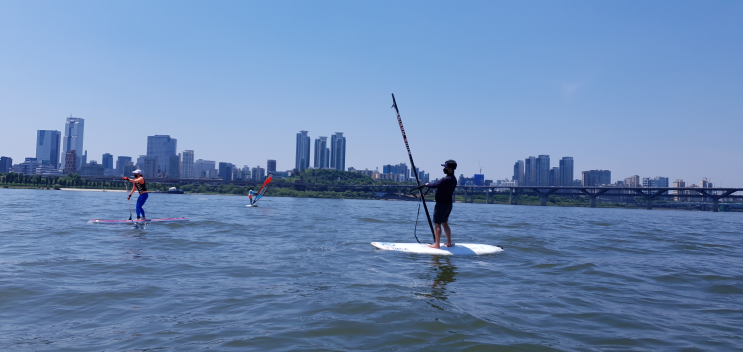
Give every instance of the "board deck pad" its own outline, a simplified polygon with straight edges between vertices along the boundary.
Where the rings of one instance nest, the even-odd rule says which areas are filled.
[[[504,249],[498,246],[482,244],[460,243],[455,243],[455,247],[445,247],[442,242],[441,249],[437,249],[428,247],[428,244],[416,243],[402,243],[380,242],[371,242],[371,245],[379,249],[423,254],[446,255],[477,255],[490,254],[504,251]]]
[[[89,220],[88,223],[91,224],[147,224],[156,222],[160,223],[177,222],[189,221],[189,218],[167,218],[163,219],[157,219],[135,220]]]

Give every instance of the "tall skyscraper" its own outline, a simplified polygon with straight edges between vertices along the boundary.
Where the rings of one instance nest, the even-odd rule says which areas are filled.
[[[537,159],[536,171],[537,177],[537,186],[550,186],[550,160],[549,155],[539,155]]]
[[[73,169],[75,170],[80,170],[83,161],[81,157],[83,153],[84,123],[84,118],[69,117],[66,119],[62,150],[62,154],[72,150],[76,151],[75,155],[76,165],[72,168],[67,167],[66,162],[66,158],[62,157],[62,169],[67,170]]]
[[[61,153],[60,149],[61,137],[61,132],[54,130],[37,130],[36,157],[37,161],[44,165],[49,165],[55,168],[55,169],[59,167],[59,160]]]
[[[128,175],[125,171],[124,167],[130,166],[132,162],[132,158],[128,156],[121,156],[117,157],[116,167],[117,173],[119,175]]]
[[[342,132],[337,132],[331,136],[330,159],[330,168],[338,170],[345,170],[346,143],[346,138],[344,137]]]
[[[12,166],[12,158],[3,156],[1,157],[0,158],[0,173],[7,173],[11,170]]]
[[[561,181],[560,176],[561,178],[561,169],[558,167],[553,167],[550,171],[549,175],[550,177],[549,186],[561,186]]]
[[[264,181],[265,177],[265,169],[264,169],[260,167],[253,167],[251,171],[251,180],[258,182]]]
[[[219,177],[226,181],[230,181],[232,180],[233,172],[234,165],[230,163],[226,162],[220,162],[219,165]]]
[[[270,174],[275,173],[276,171],[276,160],[268,159],[267,161],[267,165],[266,172]]]
[[[186,150],[182,152],[181,168],[180,177],[185,179],[198,178],[194,174],[194,150]]]
[[[102,156],[102,164],[105,170],[110,170],[114,168],[113,157],[110,153],[104,153]]]
[[[177,155],[173,155],[169,156],[169,166],[168,168],[169,172],[166,177],[173,179],[177,179],[181,178],[180,174],[181,164],[181,156],[182,155],[178,154]]]
[[[308,131],[300,131],[296,136],[296,154],[295,169],[301,172],[305,170],[309,167],[310,157],[310,138],[308,135]]]
[[[560,178],[561,186],[569,187],[573,186],[574,174],[574,162],[572,157],[563,157],[559,162]]]
[[[314,163],[313,166],[316,169],[325,169],[329,168],[329,159],[330,151],[327,145],[327,137],[320,136],[315,141]]]
[[[524,186],[537,186],[537,159],[532,156],[525,159],[525,179]]]
[[[157,177],[158,172],[158,168],[157,163],[158,158],[149,156],[145,156],[142,162],[141,170],[145,178],[153,178]]]
[[[155,177],[158,173],[163,174],[169,174],[170,160],[170,156],[176,155],[177,145],[177,140],[167,135],[157,135],[153,136],[148,136],[147,145],[147,156],[156,159],[156,172]]]
[[[516,185],[519,186],[524,186],[525,170],[525,166],[524,161],[518,160],[514,165],[514,172],[512,180],[517,182]]]

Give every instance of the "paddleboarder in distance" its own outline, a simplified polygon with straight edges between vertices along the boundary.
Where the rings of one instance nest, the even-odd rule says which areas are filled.
[[[146,220],[145,216],[145,212],[142,207],[148,198],[148,191],[146,187],[146,182],[142,175],[142,171],[138,169],[133,172],[135,179],[131,179],[127,177],[123,177],[124,180],[129,181],[133,183],[133,187],[129,194],[127,198],[129,200],[136,189],[139,194],[136,205],[137,220],[140,220],[140,213],[141,215],[141,220]]]
[[[433,219],[435,230],[435,242],[428,247],[440,249],[441,232],[443,228],[447,238],[446,247],[453,247],[454,245],[451,241],[451,231],[448,225],[448,219],[452,210],[453,202],[453,194],[457,185],[457,181],[454,175],[457,164],[455,161],[450,159],[441,165],[446,176],[434,183],[425,183],[426,187],[438,189],[435,196],[435,205]]]

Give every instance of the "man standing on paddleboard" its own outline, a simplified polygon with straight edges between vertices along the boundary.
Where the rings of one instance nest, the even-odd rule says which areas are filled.
[[[142,175],[142,171],[138,169],[133,172],[135,179],[131,179],[127,177],[123,177],[124,180],[129,181],[133,183],[133,187],[127,198],[129,200],[134,191],[137,190],[139,194],[136,205],[137,220],[140,220],[140,213],[142,221],[146,220],[145,213],[142,207],[148,198],[148,191],[146,187],[146,182]]]
[[[446,247],[451,247],[455,245],[451,242],[451,231],[448,225],[448,219],[452,210],[453,202],[453,194],[457,185],[457,181],[454,175],[457,164],[455,161],[450,159],[441,165],[446,176],[434,183],[426,183],[426,187],[437,189],[435,197],[435,205],[433,219],[435,230],[435,242],[428,247],[440,249],[440,244],[442,225],[447,237]]]

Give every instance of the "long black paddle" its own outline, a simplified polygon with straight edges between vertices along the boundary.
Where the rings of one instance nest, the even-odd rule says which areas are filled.
[[[402,135],[409,157],[413,173],[414,173],[417,185],[420,189],[421,186],[418,174],[417,168],[415,167],[412,155],[400,115],[395,99],[394,94],[392,94],[393,104],[397,114],[397,118]],[[424,209],[426,214],[433,238],[433,243],[436,242],[434,229],[425,200],[423,193],[421,191],[421,198]]]

